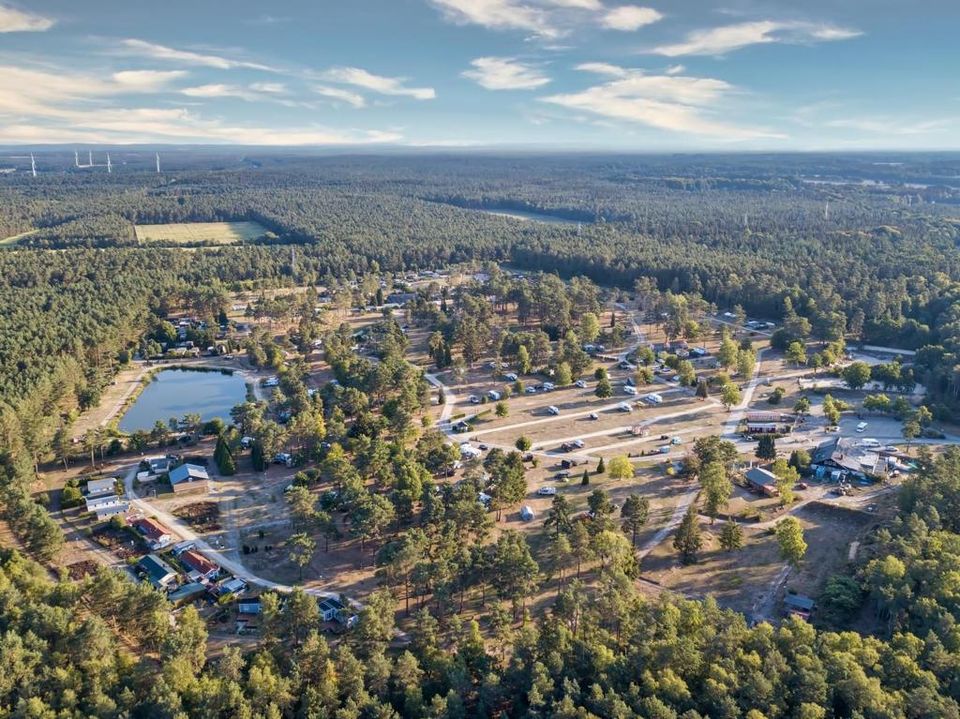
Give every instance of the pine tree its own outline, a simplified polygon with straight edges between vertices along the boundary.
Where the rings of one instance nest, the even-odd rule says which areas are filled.
[[[600,398],[608,398],[612,396],[613,392],[611,384],[608,378],[604,377],[599,380],[599,381],[596,387],[595,392],[596,396]]]
[[[702,379],[700,379],[697,384],[696,393],[696,398],[703,400],[707,399],[708,395],[708,389],[706,381]]]
[[[582,486],[586,486],[590,484],[589,474],[586,468],[583,472],[581,480],[581,484]]]
[[[673,546],[681,554],[681,561],[685,564],[691,564],[696,562],[698,553],[702,547],[702,538],[695,504],[691,504],[678,528],[674,539]]]
[[[758,458],[768,460],[775,460],[777,453],[775,439],[773,435],[762,435],[759,439],[757,449],[755,454]]]
[[[601,457],[597,466],[596,470],[596,474],[603,474],[606,469],[605,462],[603,457]]]
[[[260,472],[265,471],[267,467],[267,463],[264,454],[263,449],[259,442],[255,442],[252,446],[251,453],[251,459],[254,470]]]
[[[224,476],[233,476],[236,472],[236,464],[225,437],[221,433],[218,437],[214,453],[214,459],[218,467],[220,474]]]
[[[727,551],[740,550],[743,546],[743,532],[741,526],[736,522],[730,521],[725,523],[721,529],[719,540],[721,548]]]

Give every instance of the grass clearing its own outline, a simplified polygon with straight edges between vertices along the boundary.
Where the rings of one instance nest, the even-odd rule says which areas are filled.
[[[136,225],[135,229],[138,242],[158,242],[191,245],[202,244],[218,244],[222,245],[248,243],[263,237],[268,230],[256,222],[209,222]]]
[[[0,246],[16,246],[22,240],[38,232],[40,230],[34,229],[35,230],[30,230],[8,237],[0,239]]]

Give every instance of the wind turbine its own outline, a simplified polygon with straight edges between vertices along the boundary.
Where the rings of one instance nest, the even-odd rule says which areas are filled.
[[[78,153],[75,149],[75,167],[80,168],[79,159]]]
[[[161,170],[160,169],[160,159],[159,154],[157,151],[155,158],[156,156],[156,174],[160,174]]]
[[[37,175],[35,160],[33,153],[32,152],[30,156],[31,160],[31,166],[32,176],[35,178]]]
[[[106,165],[108,173],[108,174],[112,174],[112,166],[109,153],[107,153],[106,156]]]
[[[92,152],[92,150],[88,150],[88,162],[87,167],[93,167]]]

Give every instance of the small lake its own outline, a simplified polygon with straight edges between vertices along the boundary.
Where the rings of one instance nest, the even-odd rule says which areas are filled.
[[[171,369],[160,371],[142,392],[132,407],[124,414],[119,423],[119,430],[129,433],[139,429],[150,431],[158,419],[166,425],[171,417],[181,418],[188,413],[199,413],[203,422],[218,417],[230,422],[230,409],[246,400],[246,383],[240,375],[226,375],[219,372],[201,372]]]

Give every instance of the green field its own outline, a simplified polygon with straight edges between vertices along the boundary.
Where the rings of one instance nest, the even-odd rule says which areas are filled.
[[[182,244],[235,244],[251,242],[264,236],[267,230],[257,222],[210,222],[137,225],[135,229],[138,242],[156,242]]]
[[[13,246],[18,245],[19,241],[31,235],[35,234],[39,230],[30,230],[10,237],[0,239],[0,246]]]

